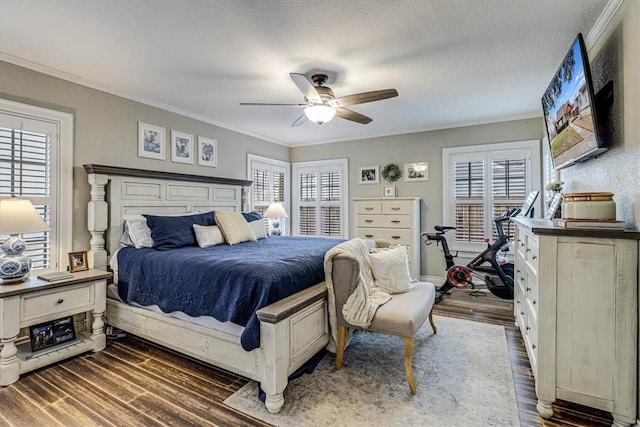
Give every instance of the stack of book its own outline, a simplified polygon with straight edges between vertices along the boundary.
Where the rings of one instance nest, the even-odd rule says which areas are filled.
[[[617,230],[624,231],[624,221],[614,220],[583,219],[575,219],[555,218],[553,220],[553,224],[558,227],[569,229],[598,229]]]

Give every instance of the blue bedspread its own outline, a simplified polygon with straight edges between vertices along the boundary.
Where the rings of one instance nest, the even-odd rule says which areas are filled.
[[[144,306],[156,304],[164,312],[181,311],[191,316],[211,316],[222,322],[229,321],[245,327],[241,337],[242,348],[249,351],[259,347],[260,329],[256,311],[270,304],[324,280],[324,255],[330,248],[345,240],[304,237],[286,237],[282,236],[231,245],[219,245],[206,248],[190,247],[168,250],[123,248],[118,253],[118,288],[120,296],[125,302],[134,302]]]

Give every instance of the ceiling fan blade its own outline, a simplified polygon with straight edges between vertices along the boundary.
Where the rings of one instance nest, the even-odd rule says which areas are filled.
[[[302,108],[307,106],[307,104],[293,104],[273,103],[240,103],[240,105],[247,106],[281,106],[298,107]]]
[[[398,96],[398,93],[396,89],[387,89],[383,90],[373,91],[356,94],[349,95],[337,98],[329,102],[331,104],[335,104],[334,107],[343,107],[351,105],[366,103],[390,98]]]
[[[336,116],[341,118],[362,124],[369,124],[372,120],[371,118],[361,114],[354,111],[343,108],[336,108]]]
[[[292,124],[291,127],[298,127],[304,124],[308,121],[305,114],[303,114],[295,120]]]
[[[305,75],[297,73],[290,73],[291,78],[299,89],[304,95],[306,99],[310,102],[315,103],[323,103],[322,99],[320,95],[314,86]]]

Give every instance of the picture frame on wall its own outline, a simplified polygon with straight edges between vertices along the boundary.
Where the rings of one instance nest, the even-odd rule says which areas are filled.
[[[358,170],[358,184],[379,184],[379,165],[375,166],[370,166],[360,167]]]
[[[165,160],[165,128],[141,122],[138,122],[138,156],[140,157],[161,160]]]
[[[404,163],[404,182],[429,181],[429,166],[428,162],[418,162],[414,163]]]
[[[383,197],[388,198],[394,198],[396,195],[396,189],[394,185],[387,185],[383,186]]]
[[[218,155],[217,140],[200,136],[198,138],[198,164],[202,166],[214,167],[218,167]]]
[[[194,136],[180,131],[172,130],[171,133],[171,159],[173,162],[193,164],[194,160]]]

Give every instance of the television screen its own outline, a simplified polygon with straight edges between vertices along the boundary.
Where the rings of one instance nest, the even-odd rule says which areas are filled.
[[[550,149],[555,169],[561,169],[592,157],[607,150],[600,136],[595,105],[593,88],[587,55],[582,35],[579,33],[542,98],[542,104]]]

